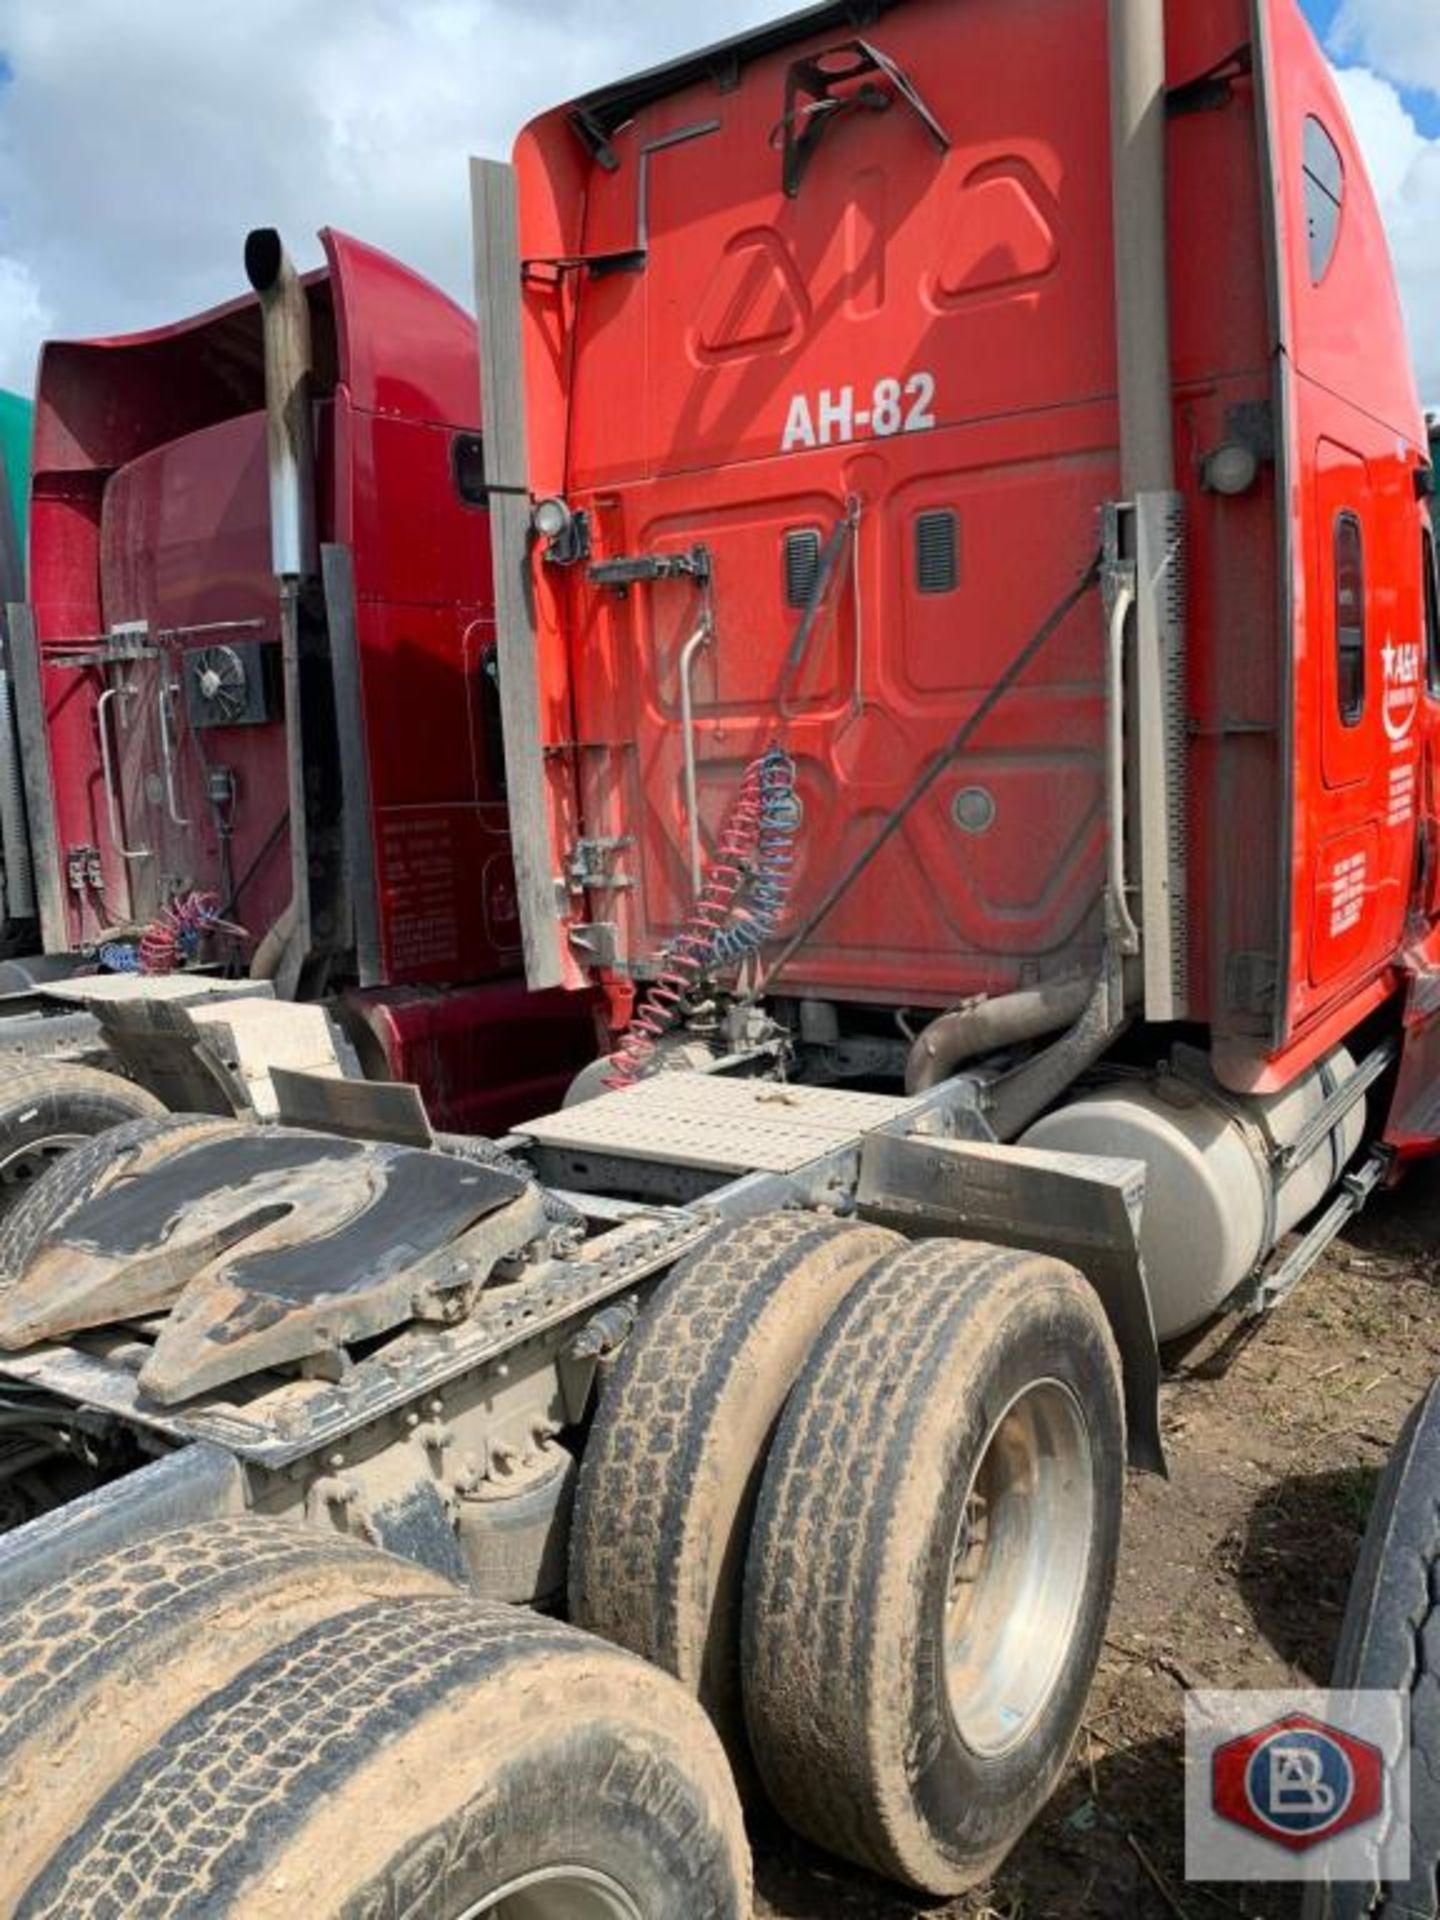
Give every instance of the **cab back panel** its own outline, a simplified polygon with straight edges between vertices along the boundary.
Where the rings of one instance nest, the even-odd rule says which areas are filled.
[[[796,757],[804,809],[792,925],[868,844],[1096,553],[1100,505],[1118,492],[1105,10],[1099,0],[919,0],[889,8],[864,37],[905,75],[949,144],[945,148],[907,100],[830,115],[793,197],[781,183],[787,75],[845,33],[741,61],[736,85],[695,84],[640,108],[609,138],[615,169],[590,161],[573,222],[562,215],[583,149],[565,114],[537,123],[519,147],[534,486],[587,511],[596,558],[708,548],[713,565],[714,638],[694,655],[695,743],[703,839],[712,846],[747,759],[777,740]],[[936,1002],[1095,962],[1104,853],[1102,615],[1096,595],[1077,609],[789,967],[786,985],[851,998]],[[557,874],[574,835],[632,841],[612,861],[620,886],[569,899],[571,918],[613,920],[624,965],[641,973],[684,916],[690,900],[679,658],[703,611],[694,583],[670,579],[618,591],[542,565],[538,591]],[[1223,438],[1229,409],[1270,399],[1260,224],[1213,221],[1176,259],[1177,432],[1194,516],[1196,608],[1228,621],[1238,673],[1195,671],[1192,695],[1216,742],[1196,749],[1197,779],[1244,793],[1274,784],[1274,738],[1237,765],[1232,721],[1273,728],[1276,710],[1273,498],[1229,503],[1223,522],[1194,482],[1199,453]],[[1243,90],[1229,106],[1176,124],[1175,202],[1254,193],[1257,164],[1249,96]],[[1246,37],[1246,9],[1214,0],[1171,25],[1171,78],[1189,79]],[[1264,942],[1263,889],[1226,877],[1223,934],[1197,910],[1199,994],[1222,972],[1209,947]],[[834,551],[832,582],[809,626],[789,558],[807,538],[811,557]],[[643,244],[643,262],[594,274],[554,268],[555,255],[622,256]],[[1197,890],[1235,863],[1196,838]],[[1243,598],[1225,577],[1238,555],[1253,567]]]
[[[291,888],[285,831],[286,730],[274,693],[265,722],[195,729],[187,716],[188,683],[197,657],[214,663],[240,643],[249,674],[278,681],[278,603],[271,567],[264,414],[251,411],[164,443],[123,466],[109,480],[103,497],[100,536],[101,613],[106,628],[144,620],[152,632],[176,635],[163,661],[133,667],[111,720],[126,831],[154,855],[132,865],[130,906],[137,917],[156,913],[180,884],[210,890],[257,939],[284,908]],[[234,777],[234,805],[222,810],[231,830],[229,885],[222,865],[217,816],[207,797],[207,779],[219,767]]]
[[[69,892],[69,942],[92,940],[100,924],[153,915],[182,883],[224,893],[215,817],[206,797],[207,764],[236,774],[231,870],[241,889],[234,914],[258,940],[289,898],[286,719],[277,691],[265,724],[191,728],[185,695],[164,696],[161,682],[183,683],[186,654],[235,641],[279,648],[278,598],[271,574],[259,304],[248,298],[143,336],[47,346],[40,373],[35,498],[31,521],[34,607],[42,647],[59,848],[97,848],[104,894]],[[494,636],[488,517],[483,491],[464,498],[456,481],[457,442],[479,436],[474,321],[433,286],[377,249],[327,229],[327,271],[307,277],[315,364],[319,538],[350,548],[378,902],[379,980],[437,983],[493,978],[514,971],[520,948],[501,768],[485,664]],[[170,631],[165,670],[146,660],[107,676],[128,689],[109,703],[105,726],[115,754],[122,845],[144,857],[126,859],[114,842],[102,774],[97,706],[108,677],[63,662],[114,623],[139,620]],[[158,708],[168,698],[170,781]],[[194,630],[210,621],[240,624],[208,635]]]

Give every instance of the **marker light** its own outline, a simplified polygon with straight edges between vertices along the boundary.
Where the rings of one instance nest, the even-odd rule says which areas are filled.
[[[1202,469],[1202,481],[1206,490],[1229,496],[1238,496],[1248,491],[1258,478],[1259,462],[1255,453],[1249,446],[1237,441],[1226,442],[1204,458]]]
[[[571,525],[571,514],[566,502],[557,495],[539,501],[532,512],[532,525],[537,535],[547,541],[552,541],[562,536]]]

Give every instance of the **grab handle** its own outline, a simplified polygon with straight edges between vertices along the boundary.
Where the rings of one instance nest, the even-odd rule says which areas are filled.
[[[693,896],[698,902],[703,886],[703,870],[699,810],[697,757],[694,717],[692,676],[695,657],[712,640],[712,619],[707,605],[700,622],[682,648],[679,665],[684,792],[688,834],[688,858]]]
[[[122,692],[128,696],[131,689],[114,685],[101,693],[96,707],[103,780],[106,796],[110,838],[115,852],[127,862],[152,857],[149,848],[129,848],[124,843],[120,817],[119,797],[114,774],[114,763],[107,722],[109,704]]]
[[[179,691],[178,684],[162,677],[158,695],[158,716],[167,810],[171,823],[183,828],[193,823],[179,814],[175,783],[175,763],[169,715],[170,703]]]

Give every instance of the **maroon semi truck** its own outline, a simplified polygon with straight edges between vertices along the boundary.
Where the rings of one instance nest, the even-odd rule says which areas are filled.
[[[568,996],[525,993],[500,741],[489,528],[474,320],[420,276],[373,247],[327,229],[324,268],[298,278],[272,233],[251,236],[246,265],[257,291],[190,319],[122,338],[47,343],[36,396],[29,605],[10,607],[10,658],[38,929],[10,926],[10,944],[43,951],[8,963],[0,1024],[0,1185],[12,1189],[72,1139],[154,1103],[272,1111],[272,1063],[417,1083],[437,1126],[491,1132],[554,1100],[595,1046],[589,1010]]]

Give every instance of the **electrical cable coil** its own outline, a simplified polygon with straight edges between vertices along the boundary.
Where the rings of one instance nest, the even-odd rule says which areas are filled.
[[[777,744],[749,764],[724,825],[689,922],[664,950],[659,971],[619,1044],[603,1083],[611,1090],[632,1086],[643,1074],[661,1039],[681,1022],[700,985],[719,971],[738,966],[778,933],[789,897],[800,816],[794,760]]]

